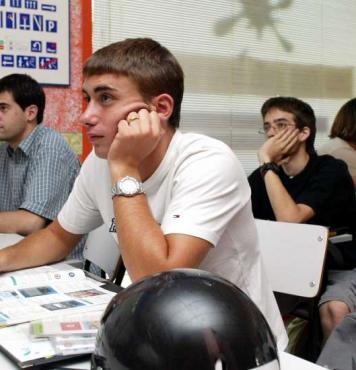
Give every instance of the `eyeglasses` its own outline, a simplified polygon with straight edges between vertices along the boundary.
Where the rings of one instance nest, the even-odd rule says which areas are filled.
[[[272,128],[277,132],[279,132],[283,130],[288,127],[295,127],[295,124],[290,123],[286,122],[277,122],[272,124],[266,123],[264,124],[262,129],[258,131],[259,134],[263,134],[264,135],[268,133],[271,128]]]

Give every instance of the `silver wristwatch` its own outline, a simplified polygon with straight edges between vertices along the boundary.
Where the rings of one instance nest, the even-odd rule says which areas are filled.
[[[117,182],[112,188],[112,197],[117,196],[132,197],[139,194],[143,194],[144,193],[143,186],[142,182],[141,182],[134,178],[129,176],[126,176]]]

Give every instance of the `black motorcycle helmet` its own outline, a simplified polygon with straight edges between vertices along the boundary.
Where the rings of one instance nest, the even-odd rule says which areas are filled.
[[[112,300],[103,316],[101,327],[98,332],[96,350],[92,357],[92,369],[117,370],[243,370],[251,369],[280,370],[275,339],[263,315],[249,297],[229,281],[204,271],[192,269],[177,269],[171,271],[159,273],[141,280],[118,293]]]

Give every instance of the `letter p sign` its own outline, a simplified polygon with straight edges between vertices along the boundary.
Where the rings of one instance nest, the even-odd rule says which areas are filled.
[[[58,32],[57,21],[53,20],[46,20],[46,32],[56,33]]]

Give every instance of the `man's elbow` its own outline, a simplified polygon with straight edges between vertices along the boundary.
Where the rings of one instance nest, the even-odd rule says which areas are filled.
[[[302,223],[304,222],[302,218],[297,216],[291,215],[282,215],[278,217],[277,216],[276,220],[281,222],[296,223]]]
[[[17,233],[23,236],[27,236],[39,230],[44,228],[46,226],[46,222],[47,220],[40,216],[33,214],[29,215],[26,215],[28,216],[23,219],[23,222],[19,223],[17,231]]]
[[[276,218],[277,221],[293,223],[305,223],[307,222],[313,217],[314,213],[312,209],[311,208],[307,209],[299,209],[299,206],[298,209],[294,211],[289,211],[285,210],[284,212],[279,214]]]

